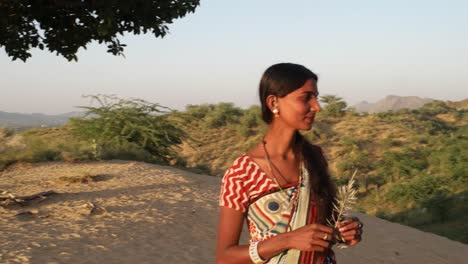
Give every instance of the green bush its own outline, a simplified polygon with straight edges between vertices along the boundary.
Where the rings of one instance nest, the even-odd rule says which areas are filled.
[[[421,122],[424,127],[426,131],[429,135],[435,135],[439,133],[446,134],[452,131],[451,127],[447,125],[443,122],[438,120],[428,119],[423,119],[425,120],[421,120]]]
[[[387,193],[386,196],[389,200],[394,201],[402,201],[404,202],[410,200],[420,204],[431,199],[435,195],[439,195],[439,191],[443,189],[447,181],[445,178],[436,177],[427,175],[425,175],[415,178],[408,182],[400,183],[393,185]]]
[[[251,107],[245,110],[239,120],[239,122],[235,127],[237,133],[244,137],[246,137],[251,136],[256,134],[259,127],[263,126],[263,122],[261,119],[261,111],[259,106],[251,106]]]
[[[428,103],[418,109],[419,114],[434,116],[438,114],[446,113],[452,110],[445,102],[441,101],[435,101]]]
[[[39,162],[54,161],[58,161],[62,160],[61,154],[59,151],[48,149],[36,149],[38,150],[34,150],[31,154],[31,156],[25,158],[26,161],[31,162]]]
[[[468,141],[462,139],[442,137],[439,142],[432,147],[433,151],[431,151],[428,157],[428,161],[433,167],[433,172],[439,175],[448,177],[452,177],[457,180],[462,182],[466,181],[468,173],[468,155],[466,151],[468,148]]]
[[[340,117],[344,115],[347,104],[342,98],[335,95],[325,95],[320,97],[320,101],[325,104],[326,104],[322,112],[324,115],[334,117]]]
[[[412,176],[416,175],[426,168],[427,168],[428,164],[424,152],[417,149],[413,149],[407,148],[400,152],[390,151],[383,152],[383,158],[379,161],[378,168],[378,173],[379,173],[391,179],[392,182],[397,178]]]
[[[381,119],[384,120],[389,121],[393,120],[391,119],[395,114],[396,113],[391,110],[387,111],[385,111],[376,113],[375,116],[376,116]]]
[[[186,135],[184,131],[168,118],[168,108],[152,103],[137,99],[125,100],[110,96],[99,95],[90,97],[99,102],[100,106],[96,107],[81,107],[87,110],[85,118],[72,118],[69,123],[75,136],[86,139],[90,144],[97,144],[96,149],[102,150],[100,158],[118,158],[113,154],[120,153],[125,158],[137,157],[139,159],[146,158],[147,153],[152,156],[151,160],[159,161],[163,163],[167,163],[178,156],[173,148],[182,143],[182,138]],[[138,149],[144,150],[143,152]]]
[[[204,118],[204,122],[208,128],[217,128],[231,124],[238,123],[240,118],[242,115],[242,109],[235,107],[233,103],[220,103],[215,105],[213,110],[207,113]]]
[[[423,201],[421,204],[423,208],[427,208],[435,222],[444,222],[447,218],[449,210],[451,207],[451,200],[448,196],[447,190],[440,189],[436,189],[430,196],[430,197]]]
[[[128,160],[132,160],[150,162],[163,163],[164,160],[157,159],[157,156],[154,156],[146,150],[140,146],[134,143],[126,142],[121,143],[123,144],[114,144],[104,145],[100,151],[100,157],[105,160],[115,159]]]
[[[187,105],[186,108],[185,113],[195,118],[200,120],[204,118],[210,112],[214,110],[214,105],[210,104],[203,104],[201,105]]]

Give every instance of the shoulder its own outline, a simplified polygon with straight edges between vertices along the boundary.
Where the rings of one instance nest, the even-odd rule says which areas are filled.
[[[252,161],[250,159],[247,153],[244,153],[234,160],[230,167],[227,169],[224,175],[223,179],[230,178],[244,178],[248,176],[248,171]]]
[[[219,203],[220,206],[225,206],[243,212],[245,212],[247,208],[249,199],[249,183],[252,182],[255,177],[253,174],[251,169],[252,167],[251,161],[247,155],[248,154],[243,154],[236,159],[235,159],[230,168],[229,167],[223,177],[222,182]]]

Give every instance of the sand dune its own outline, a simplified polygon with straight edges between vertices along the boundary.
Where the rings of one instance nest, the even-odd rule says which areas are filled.
[[[14,166],[0,174],[0,191],[7,191],[17,196],[22,196],[50,190],[58,191],[40,202],[34,201],[24,207],[13,205],[6,208],[0,207],[0,263],[214,263],[217,216],[217,199],[221,179],[187,172],[169,167],[153,165],[137,162],[114,161],[73,164],[53,163]],[[347,249],[336,249],[339,263],[465,263],[468,256],[468,245],[365,215],[359,215],[365,224],[364,240],[360,245]],[[98,175],[93,182],[73,182],[73,179],[88,175]],[[89,203],[93,203],[99,209],[90,213]],[[32,212],[19,215],[18,212]]]

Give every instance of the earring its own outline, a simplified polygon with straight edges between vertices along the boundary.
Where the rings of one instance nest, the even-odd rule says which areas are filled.
[[[274,108],[273,111],[272,111],[275,116],[275,117],[279,116],[279,110],[276,108]]]
[[[277,98],[275,97],[273,101],[273,103],[274,109],[272,111],[275,117],[278,117],[279,115],[279,109],[277,107]]]

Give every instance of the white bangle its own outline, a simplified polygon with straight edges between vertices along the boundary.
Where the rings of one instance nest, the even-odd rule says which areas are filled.
[[[249,248],[249,253],[250,259],[251,259],[253,263],[263,263],[266,261],[260,258],[258,251],[258,245],[259,241],[255,241],[255,242],[250,243]]]

